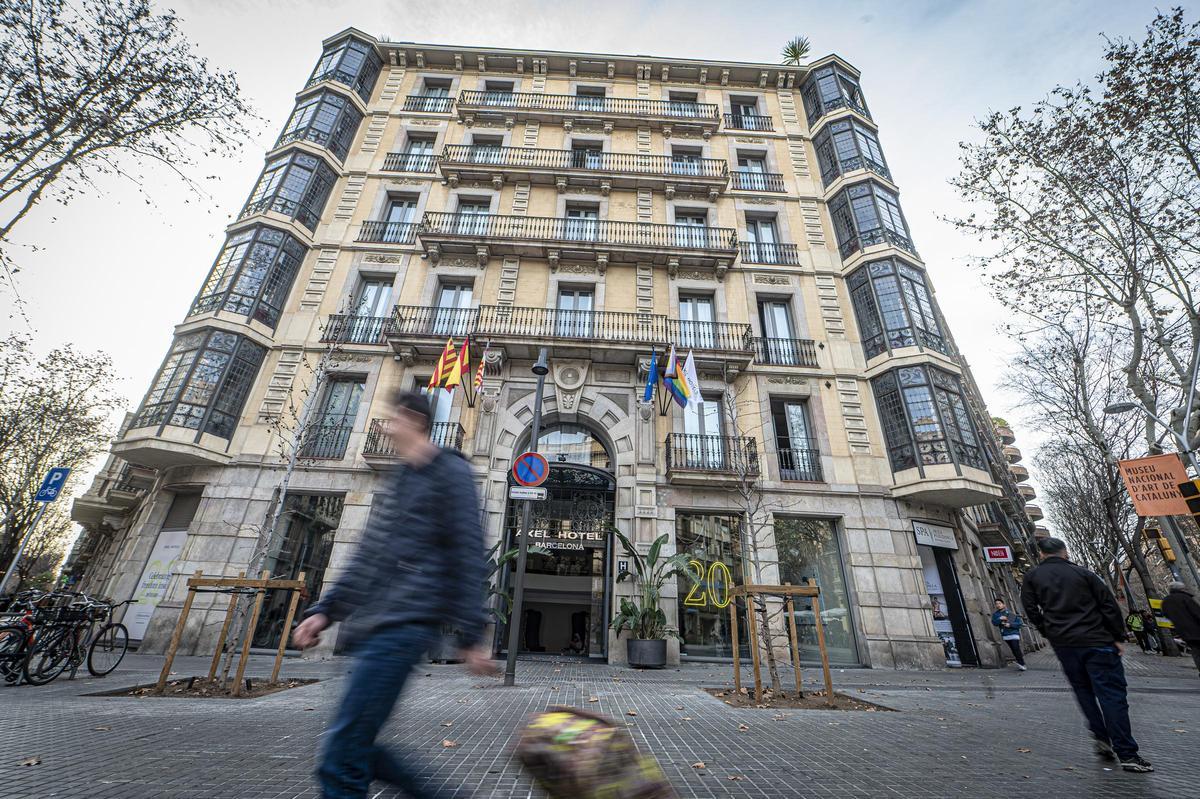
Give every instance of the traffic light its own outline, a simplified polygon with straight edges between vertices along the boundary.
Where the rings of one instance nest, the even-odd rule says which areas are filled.
[[[1189,511],[1198,524],[1200,524],[1200,479],[1196,479],[1178,484],[1179,491],[1186,501]]]
[[[1170,540],[1165,536],[1157,526],[1151,526],[1148,524],[1143,531],[1145,537],[1149,540],[1155,540],[1162,556],[1166,562],[1171,563],[1176,562],[1176,556],[1171,546]]]

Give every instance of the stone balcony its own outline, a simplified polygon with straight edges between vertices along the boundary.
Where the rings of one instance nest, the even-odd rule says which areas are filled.
[[[510,128],[518,122],[534,120],[561,124],[568,131],[581,124],[596,124],[609,133],[615,127],[626,128],[655,127],[669,138],[673,131],[684,129],[699,131],[707,140],[721,125],[720,109],[716,104],[643,98],[468,90],[460,92],[455,105],[459,120],[469,128],[484,119],[495,119]]]

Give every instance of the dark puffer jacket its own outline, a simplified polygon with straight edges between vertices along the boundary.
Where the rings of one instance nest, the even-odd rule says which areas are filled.
[[[1200,606],[1189,591],[1185,589],[1173,589],[1162,602],[1162,613],[1174,624],[1174,635],[1187,642],[1200,642]]]
[[[348,622],[343,641],[352,643],[382,627],[413,623],[449,624],[459,633],[462,646],[469,646],[481,640],[484,624],[484,581],[486,572],[479,502],[471,470],[463,456],[453,450],[441,450],[430,462],[415,468],[404,466],[389,474],[370,516],[364,535],[336,582],[323,592],[319,602],[306,611],[305,617],[322,612],[332,620]]]

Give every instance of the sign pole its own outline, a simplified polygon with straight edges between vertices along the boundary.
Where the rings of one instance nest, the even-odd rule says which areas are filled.
[[[515,574],[513,600],[508,621],[509,628],[504,685],[515,686],[516,663],[519,646],[523,606],[524,583],[528,553],[528,542],[532,525],[532,500],[525,500],[523,506],[521,532],[518,544],[518,555]],[[540,348],[538,363],[533,367],[537,377],[529,451],[537,452],[539,439],[542,410],[542,402],[547,366],[547,348]]]
[[[49,503],[43,502],[33,522],[23,538],[19,547],[3,578],[0,581],[0,595],[3,595],[5,587],[16,569],[26,546],[31,539]]]
[[[0,582],[0,595],[2,595],[5,587],[18,565],[25,549],[44,514],[48,504],[58,498],[72,469],[65,467],[53,467],[46,474],[34,499],[35,502],[41,503],[41,507],[28,530],[23,538],[13,559]],[[4,523],[14,514],[11,510]]]

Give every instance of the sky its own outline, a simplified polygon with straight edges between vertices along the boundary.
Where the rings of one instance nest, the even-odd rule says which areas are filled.
[[[149,174],[150,203],[135,187],[116,178],[101,182],[96,192],[65,207],[49,204],[37,209],[17,231],[18,285],[40,354],[66,343],[111,354],[119,380],[116,388],[135,409],[223,240],[223,229],[239,211],[326,38],[348,26],[397,41],[774,62],[785,39],[801,34],[811,39],[814,58],[835,52],[862,70],[862,84],[914,238],[955,338],[972,366],[991,412],[1012,422],[1028,466],[1039,439],[1012,395],[999,388],[1014,350],[998,330],[1007,314],[987,291],[971,258],[987,252],[982,245],[958,233],[945,219],[969,213],[947,181],[957,173],[958,142],[977,138],[972,123],[990,112],[1035,103],[1057,84],[1086,80],[1101,70],[1102,34],[1139,37],[1156,11],[1152,3],[1069,0],[952,2],[935,0],[807,2],[686,2],[443,0],[350,2],[290,0],[177,0],[173,5],[188,36],[215,67],[234,71],[253,106],[265,118],[258,139],[236,156],[205,158],[188,172],[204,184],[199,196],[163,170]],[[30,329],[17,317],[0,322],[0,333]],[[78,494],[90,484],[89,477],[73,484]]]

